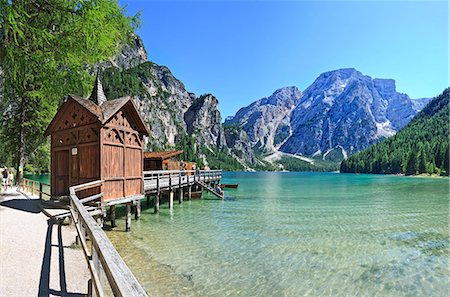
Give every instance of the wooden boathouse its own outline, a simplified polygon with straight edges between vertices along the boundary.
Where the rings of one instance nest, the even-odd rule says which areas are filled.
[[[173,158],[183,153],[183,150],[174,150],[172,151],[162,151],[148,152],[144,152],[144,171],[159,170],[171,170],[180,169],[179,162],[180,161]]]
[[[103,92],[101,81],[97,78],[91,95],[87,100],[71,94],[65,102],[64,102],[44,133],[51,136],[51,194],[53,198],[69,194],[69,187],[97,180],[103,180],[103,185],[101,191],[103,195],[102,201],[143,194],[143,136],[149,136],[149,131],[135,107],[131,97],[124,97],[112,100],[107,100]]]
[[[149,205],[150,195],[154,194],[155,212],[159,212],[159,202],[162,195],[169,196],[169,208],[173,208],[173,198],[176,191],[181,204],[184,192],[189,194],[193,185],[201,187],[211,192],[218,197],[223,197],[215,190],[215,183],[221,180],[221,171],[209,171],[187,170],[180,168],[180,162],[172,158],[184,151],[144,152],[144,136],[149,136],[150,133],[138,112],[131,97],[124,97],[112,100],[107,100],[100,81],[97,77],[90,97],[86,99],[73,95],[68,96],[45,131],[45,136],[51,136],[51,195],[53,199],[70,195],[68,188],[89,183],[91,187],[78,187],[77,197],[84,203],[89,203],[92,211],[102,225],[108,207],[112,226],[115,227],[115,204],[126,204],[126,231],[131,229],[131,207],[134,206],[136,219],[140,216],[140,202],[146,194]],[[175,170],[161,170],[170,168]]]

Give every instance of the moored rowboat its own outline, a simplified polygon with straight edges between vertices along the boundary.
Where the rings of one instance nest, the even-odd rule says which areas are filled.
[[[200,199],[202,196],[202,191],[192,191],[191,194],[191,199]],[[185,192],[184,195],[186,197],[188,197],[188,192]]]
[[[220,184],[219,186],[222,188],[238,188],[238,184]]]

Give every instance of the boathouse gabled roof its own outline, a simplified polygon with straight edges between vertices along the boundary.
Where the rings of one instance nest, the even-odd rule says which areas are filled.
[[[167,151],[149,152],[144,152],[144,159],[157,160],[164,160],[183,153],[183,150],[175,150],[173,151]]]
[[[123,97],[112,100],[107,100],[103,93],[103,90],[97,77],[96,82],[96,87],[94,87],[91,95],[86,99],[80,97],[76,95],[69,95],[67,100],[65,101],[56,114],[45,131],[44,136],[50,135],[55,128],[56,124],[71,102],[75,102],[80,105],[91,114],[95,116],[101,125],[106,124],[120,109],[127,107],[130,114],[134,119],[137,127],[137,131],[147,136],[150,134],[149,130],[145,124],[130,96]],[[94,101],[101,102],[97,105]],[[103,102],[103,95],[105,100]]]

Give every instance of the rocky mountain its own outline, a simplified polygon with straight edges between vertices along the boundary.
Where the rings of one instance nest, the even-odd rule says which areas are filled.
[[[290,135],[290,114],[300,100],[302,93],[297,87],[287,87],[276,90],[271,96],[256,101],[248,106],[240,109],[234,117],[228,118],[225,122],[225,126],[237,126],[242,128],[248,136],[251,146],[258,151],[269,152],[275,151],[278,146]]]
[[[131,95],[145,122],[150,126],[151,134],[146,144],[147,150],[157,150],[179,148],[189,151],[189,156],[185,155],[185,159],[201,160],[205,163],[213,162],[215,157],[220,157],[221,162],[238,163],[235,159],[226,160],[226,154],[233,154],[227,146],[220,113],[218,109],[218,101],[213,95],[207,94],[198,97],[194,94],[187,91],[183,83],[174,76],[168,68],[147,60],[147,55],[140,40],[137,36],[134,43],[123,50],[114,58],[101,64],[103,85],[106,96],[110,99]]]
[[[139,65],[147,61],[148,61],[148,56],[142,41],[139,36],[133,34],[131,37],[132,41],[128,44],[124,45],[118,54],[107,61],[102,62],[98,66],[103,69],[113,67],[118,68],[122,70],[131,68]]]
[[[426,98],[412,100],[406,95],[396,91],[395,81],[391,79],[374,79],[352,68],[348,68],[323,73],[302,93],[295,87],[281,88],[269,97],[261,99],[239,110],[234,117],[226,120],[225,126],[236,126],[243,130],[249,139],[254,151],[268,153],[276,151],[292,154],[318,158],[325,160],[338,161],[385,138],[392,136],[409,122],[415,114],[423,108],[430,99]]]
[[[251,140],[247,134],[244,130],[236,126],[225,126],[224,130],[227,147],[228,147],[236,158],[243,164],[247,164],[249,165],[259,163],[255,156],[255,153],[251,144]]]
[[[186,124],[188,135],[193,135],[196,139],[196,143],[206,143],[211,146],[216,147],[220,149],[226,147],[226,142],[222,125],[221,115],[218,109],[218,100],[213,95],[207,94],[209,95],[203,95],[195,99],[184,115],[184,120]]]
[[[300,102],[293,111],[291,117],[292,134],[280,149],[285,152],[313,156],[321,155],[325,159],[330,152],[337,150],[344,157],[367,147],[381,139],[391,136],[408,123],[419,110],[430,100],[422,99],[415,103],[406,95],[396,91],[395,81],[391,79],[373,79],[352,68],[347,68],[323,73],[304,92]]]
[[[411,175],[428,173],[426,174],[449,175],[449,118],[449,96],[450,88],[447,88],[443,93],[435,98],[428,104],[403,128],[394,136],[378,143],[349,157],[341,163],[341,172],[365,173],[375,173],[402,174]]]
[[[123,70],[113,67],[108,68],[103,71],[103,83],[106,96],[111,99],[131,94],[144,120],[151,128],[151,135],[148,141],[148,148],[153,150],[173,148],[183,137],[192,136],[207,147],[220,148],[225,147],[225,139],[217,99],[211,95],[204,95],[197,97],[192,93],[188,92],[182,82],[174,77],[167,67],[158,65],[150,61],[146,61],[140,65]]]

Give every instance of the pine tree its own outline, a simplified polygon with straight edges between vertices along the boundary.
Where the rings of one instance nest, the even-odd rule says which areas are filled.
[[[426,155],[424,151],[425,150],[421,150],[420,154],[419,155],[418,168],[418,173],[425,173],[426,171]]]
[[[413,150],[410,154],[406,165],[405,172],[406,175],[413,175],[417,173],[417,157],[415,152]]]
[[[15,154],[5,159],[14,159],[19,173],[18,182],[27,157],[32,156],[46,141],[42,134],[64,96],[70,93],[86,94],[91,89],[94,78],[91,73],[93,65],[114,55],[118,50],[121,43],[127,42],[137,19],[126,17],[116,1],[106,0],[89,1],[71,0],[45,1],[47,0],[23,1],[0,0],[0,61],[4,74],[4,99],[0,107],[3,117],[0,131],[1,141],[10,148],[0,154]]]

